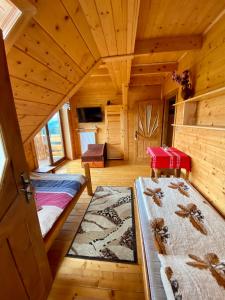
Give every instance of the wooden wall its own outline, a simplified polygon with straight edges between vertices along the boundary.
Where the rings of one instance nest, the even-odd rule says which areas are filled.
[[[38,167],[38,163],[36,155],[35,150],[34,142],[29,142],[31,143],[27,143],[24,147],[25,155],[28,167],[28,168],[30,171],[34,170]]]
[[[74,97],[71,100],[71,111],[74,121],[74,125],[73,132],[77,139],[77,128],[92,128],[96,125],[98,128],[97,139],[97,143],[105,143],[106,139],[105,130],[105,122],[99,123],[78,123],[76,112],[76,107],[101,106],[103,111],[106,105],[108,100],[110,100],[112,104],[122,104],[122,97],[119,93],[118,95],[109,76],[99,79],[94,78],[90,78]],[[135,131],[135,120],[136,102],[141,101],[152,99],[160,101],[161,93],[161,86],[155,85],[157,86],[130,86],[128,94],[128,132],[126,133],[128,136],[129,160],[134,163],[135,159],[135,153],[134,149],[135,145],[134,137]],[[79,149],[79,141],[77,141],[77,146]]]
[[[94,78],[90,77],[90,78],[85,84],[71,100],[71,113],[73,120],[73,134],[75,138],[75,142],[78,154],[78,157],[80,154],[78,132],[77,134],[77,128],[85,128],[85,129],[97,127],[98,129],[96,137],[97,139],[96,143],[105,143],[106,139],[105,134],[105,121],[103,118],[103,122],[93,123],[78,123],[76,111],[76,107],[88,107],[99,106],[102,108],[103,114],[108,100],[110,100],[112,104],[121,104],[122,99],[120,94],[117,94],[117,92],[113,85],[112,80],[108,77],[103,77],[99,79],[95,77]]]
[[[174,145],[187,153],[192,157],[192,171],[190,179],[206,197],[208,197],[215,206],[225,215],[225,131],[220,131],[194,127],[193,128],[183,127],[176,127],[175,132]],[[225,86],[225,17],[225,15],[219,22],[215,24],[204,38],[203,46],[201,50],[189,52],[180,62],[179,67],[180,72],[186,69],[190,69],[193,77],[193,81],[195,89],[195,94],[201,94],[214,89]],[[196,115],[196,123],[200,125],[215,125],[225,126],[225,94],[218,96],[212,96],[212,98],[199,102]],[[164,91],[165,95],[177,88],[177,84],[173,82],[168,78],[165,84]],[[183,104],[177,106],[176,124],[181,124],[182,120]],[[178,102],[182,100],[179,94]]]

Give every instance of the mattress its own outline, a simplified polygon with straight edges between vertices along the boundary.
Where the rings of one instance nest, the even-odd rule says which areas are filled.
[[[147,268],[148,272],[149,287],[151,292],[151,300],[166,300],[167,298],[164,290],[163,285],[161,280],[160,269],[161,264],[158,258],[158,254],[154,247],[153,236],[151,230],[149,230],[149,218],[148,213],[146,208],[146,204],[143,198],[143,191],[140,180],[136,180],[135,183],[137,195],[138,208],[140,217],[141,229],[143,237],[144,247],[145,251]]]
[[[176,274],[175,279],[178,282],[183,295],[187,295],[189,286],[187,282],[193,282],[192,273],[198,277],[198,282],[195,286],[197,295],[196,299],[212,299],[213,291],[206,291],[204,287],[206,280],[202,279],[205,275],[192,269],[187,267],[182,274],[177,266],[182,264],[181,262],[190,260],[190,257],[198,258],[213,255],[218,257],[218,263],[214,259],[213,267],[218,268],[224,264],[224,240],[225,224],[223,219],[218,213],[189,183],[181,178],[159,178],[157,182],[149,178],[140,177],[135,182],[137,193],[137,197],[139,212],[147,265],[150,291],[152,299],[166,299],[165,293],[161,278],[160,271],[161,264],[158,257],[168,260],[168,266],[174,271],[170,274]],[[160,252],[166,256],[158,256],[158,252],[156,251],[155,244]],[[174,297],[167,299],[180,299],[176,294],[174,289]],[[184,299],[195,299],[191,296]],[[211,281],[207,281],[208,285],[212,284]],[[208,297],[201,297],[206,293]],[[170,283],[173,289],[172,283],[173,279]],[[153,236],[153,230],[155,238]]]
[[[52,227],[56,221],[65,209],[70,202],[79,191],[81,187],[86,181],[85,177],[82,175],[58,174],[50,174],[30,173],[31,181],[35,191],[35,197],[41,231],[43,238],[45,237]]]

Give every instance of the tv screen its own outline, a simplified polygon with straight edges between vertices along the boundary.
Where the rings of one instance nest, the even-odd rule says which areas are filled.
[[[103,117],[102,114],[101,107],[86,107],[84,108],[77,108],[77,112],[79,123],[97,122],[102,122]]]

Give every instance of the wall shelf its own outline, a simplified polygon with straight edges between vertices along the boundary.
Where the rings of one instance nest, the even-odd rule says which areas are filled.
[[[212,130],[225,131],[225,126],[219,126],[203,125],[190,125],[176,124],[172,124],[172,126],[177,127],[189,128],[204,129]]]
[[[180,101],[174,104],[174,106],[176,106],[187,103],[194,102],[202,101],[211,98],[209,97],[214,97],[211,99],[215,99],[216,96],[223,94],[225,94],[225,87],[221,87],[223,88],[220,88],[204,93],[200,95],[198,95],[187,100]]]

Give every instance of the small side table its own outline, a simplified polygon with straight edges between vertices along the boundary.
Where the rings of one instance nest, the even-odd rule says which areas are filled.
[[[35,170],[34,171],[38,173],[55,173],[56,166],[42,166],[40,167]]]
[[[188,155],[181,151],[173,147],[172,147],[165,149],[161,147],[147,147],[147,152],[151,158],[150,162],[151,168],[151,177],[156,177],[160,176],[161,170],[164,169],[174,169],[175,171],[175,175],[176,177],[180,177],[180,170],[182,169],[186,169],[186,179],[188,179],[190,170],[191,170],[191,159]]]

